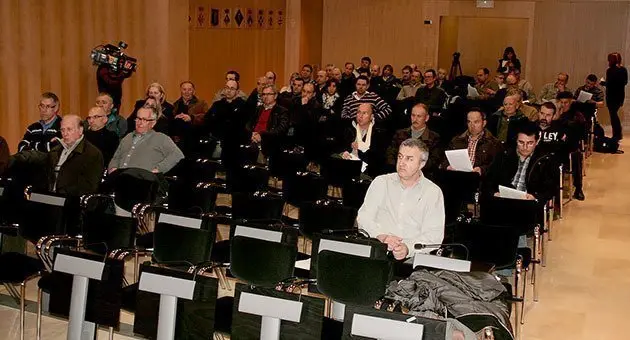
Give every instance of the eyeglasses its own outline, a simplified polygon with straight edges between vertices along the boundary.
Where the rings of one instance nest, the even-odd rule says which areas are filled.
[[[140,117],[136,117],[135,119],[137,122],[141,122],[145,123],[155,121],[155,119],[149,119]]]
[[[101,118],[105,117],[105,115],[95,115],[93,116],[88,116],[87,119],[90,120]]]
[[[56,104],[52,105],[39,104],[38,106],[40,109],[44,109],[47,110],[56,108]]]

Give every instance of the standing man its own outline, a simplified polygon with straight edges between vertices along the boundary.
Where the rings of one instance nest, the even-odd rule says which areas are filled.
[[[396,168],[397,172],[376,177],[370,186],[366,194],[365,200],[358,213],[357,222],[358,226],[380,241],[387,244],[395,259],[401,260],[411,256],[411,251],[416,243],[431,244],[439,244],[443,242],[445,218],[443,195],[440,188],[423,175],[422,170],[428,160],[429,152],[422,141],[411,138],[402,142],[398,152]]]
[[[57,138],[61,136],[60,127],[61,129],[61,119],[58,115],[60,107],[60,102],[58,96],[51,92],[46,92],[41,95],[39,106],[40,120],[28,126],[23,138],[18,145],[18,151],[35,150],[45,152],[49,152],[58,142]]]

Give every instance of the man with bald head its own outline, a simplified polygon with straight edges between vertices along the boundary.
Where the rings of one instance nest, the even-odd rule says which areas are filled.
[[[317,98],[321,98],[321,94],[324,92],[324,88],[326,85],[327,80],[328,82],[328,76],[325,70],[321,70],[316,73],[316,78],[315,80],[316,84],[315,88],[316,96]]]
[[[108,164],[117,148],[119,143],[118,135],[106,128],[107,120],[107,113],[100,107],[96,106],[89,109],[87,120],[88,126],[86,131],[83,132],[86,139],[100,150],[103,155],[104,163]]]
[[[55,193],[68,196],[78,196],[96,192],[101,179],[104,167],[103,156],[97,148],[84,138],[81,117],[74,115],[65,115],[61,121],[61,137],[58,144],[53,147],[48,154],[34,150],[21,152],[13,156],[11,163],[15,162],[36,163],[42,165],[44,170],[39,178],[34,179],[33,184],[35,190]]]

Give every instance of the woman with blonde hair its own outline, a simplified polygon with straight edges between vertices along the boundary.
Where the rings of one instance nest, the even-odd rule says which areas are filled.
[[[160,83],[154,82],[147,86],[144,99],[137,100],[134,106],[134,110],[127,119],[128,127],[128,132],[131,132],[135,130],[135,118],[136,118],[138,109],[143,107],[149,98],[154,98],[159,105],[160,110],[157,111],[159,112],[158,121],[154,129],[159,132],[168,134],[168,122],[173,119],[173,113],[174,109],[173,105],[166,101],[166,95],[164,87]]]

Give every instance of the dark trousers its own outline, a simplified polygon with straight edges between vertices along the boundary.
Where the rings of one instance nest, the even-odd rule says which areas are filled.
[[[581,191],[583,187],[583,178],[582,174],[583,174],[582,168],[583,164],[583,156],[581,152],[577,151],[570,154],[572,165],[572,170],[573,184],[576,191]]]
[[[623,104],[623,102],[618,103],[608,103],[608,107],[613,133],[612,138],[616,140],[622,139],[622,129],[620,119],[618,113],[619,110]]]

